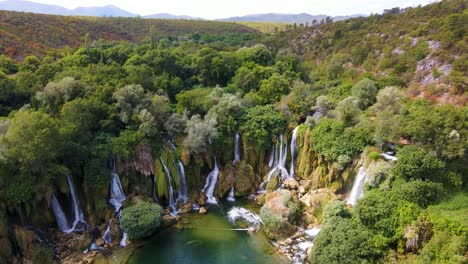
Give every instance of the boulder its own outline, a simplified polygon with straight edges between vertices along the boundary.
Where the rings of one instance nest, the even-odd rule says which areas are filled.
[[[304,191],[309,191],[312,185],[312,184],[310,180],[300,180],[299,184],[306,190]]]
[[[103,247],[105,243],[103,239],[101,238],[96,239],[96,242],[95,242],[98,247]]]
[[[268,193],[265,198],[265,203],[261,209],[260,214],[265,227],[265,232],[267,236],[273,239],[281,239],[292,235],[296,230],[293,224],[295,223],[299,215],[299,203],[295,195],[289,190],[278,190],[274,192]]]
[[[284,186],[286,189],[293,190],[297,190],[299,187],[299,183],[294,179],[286,179],[284,182]]]
[[[175,215],[175,216],[168,215],[164,215],[162,218],[161,226],[164,227],[166,227],[174,225],[179,221],[180,217],[180,216]]]
[[[188,203],[186,204],[185,204],[181,207],[179,212],[180,214],[184,214],[188,213],[192,211],[192,203]]]
[[[241,162],[236,163],[234,170],[234,184],[235,196],[246,196],[256,191],[255,184],[256,176],[253,167],[249,164],[244,161],[239,161]]]
[[[204,207],[200,207],[199,212],[199,214],[206,214],[207,212],[206,208]]]

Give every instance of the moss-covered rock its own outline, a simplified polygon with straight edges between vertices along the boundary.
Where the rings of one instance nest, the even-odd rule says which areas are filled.
[[[13,228],[16,240],[19,248],[22,254],[24,263],[52,263],[54,262],[53,258],[53,254],[51,249],[43,246],[36,240],[36,235],[33,231],[24,229],[18,226],[14,226]]]
[[[322,215],[323,209],[331,200],[336,200],[340,197],[334,193],[331,189],[322,188],[322,189],[315,190],[308,193],[301,197],[300,201],[304,212],[302,221],[308,225],[312,224],[317,225],[322,222]]]
[[[300,206],[293,193],[287,190],[280,190],[266,194],[265,203],[259,212],[265,227],[265,232],[267,236],[273,239],[282,239],[293,234],[296,229],[294,226],[300,213]]]
[[[352,185],[352,174],[355,169],[358,162],[354,160],[342,166],[338,167],[331,162],[325,161],[324,158],[313,151],[314,140],[312,137],[312,130],[302,125],[298,131],[297,138],[298,150],[296,168],[296,176],[302,179],[306,179],[311,181],[311,189],[325,188],[329,188],[335,191],[346,189],[351,182]]]
[[[257,178],[253,168],[251,165],[244,161],[236,163],[234,174],[235,175],[234,180],[234,184],[235,196],[246,196],[250,194],[255,192],[257,186],[256,184]]]

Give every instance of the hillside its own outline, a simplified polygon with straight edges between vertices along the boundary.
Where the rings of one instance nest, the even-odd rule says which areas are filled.
[[[84,43],[84,36],[89,33],[90,39],[119,40],[126,40],[135,42],[148,38],[151,30],[156,37],[165,37],[169,36],[176,37],[194,33],[212,35],[221,37],[231,34],[237,35],[250,34],[258,34],[256,30],[239,24],[223,22],[207,21],[164,20],[133,18],[109,18],[87,17],[72,17],[5,11],[0,11],[0,53],[5,54],[13,58],[20,60],[28,55],[44,56],[50,49],[60,49],[66,47],[75,47]]]
[[[371,74],[376,78],[384,78],[388,85],[408,86],[409,92],[413,97],[422,96],[435,101],[465,104],[467,99],[465,94],[468,83],[466,62],[468,54],[467,37],[468,24],[467,1],[455,0],[441,2],[422,7],[388,10],[382,15],[374,15],[367,18],[357,18],[331,23],[322,23],[307,27],[288,27],[285,32],[278,34],[274,44],[288,52],[292,52],[304,58],[312,68],[316,75],[330,70],[332,65],[338,66],[339,77],[346,79],[352,78],[352,75]]]
[[[254,22],[261,22],[278,23],[295,24],[293,23],[300,24],[309,24],[314,21],[319,21],[326,20],[329,16],[323,14],[317,15],[311,15],[306,13],[294,14],[269,13],[268,13],[264,14],[256,14],[241,16],[232,17],[221,19],[219,20],[226,21],[231,21]],[[341,16],[331,17],[333,21],[345,20],[349,18],[362,16],[360,15],[352,15],[348,16]]]

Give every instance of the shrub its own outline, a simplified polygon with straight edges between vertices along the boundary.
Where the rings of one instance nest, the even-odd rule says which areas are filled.
[[[316,263],[374,263],[381,256],[382,252],[372,241],[373,234],[366,228],[351,219],[336,217],[331,219],[330,224],[327,224],[321,231],[314,240],[314,245],[312,249],[311,258]]]
[[[128,239],[140,239],[152,235],[157,229],[160,225],[162,216],[162,208],[157,204],[146,202],[139,202],[134,205],[124,209],[122,212],[121,223],[123,228],[128,235]]]
[[[442,170],[445,166],[444,162],[443,162],[423,148],[415,146],[406,146],[399,151],[397,155],[398,161],[395,167],[395,171],[396,175],[401,177],[407,180],[412,179],[417,179],[438,180]]]
[[[375,160],[379,159],[380,156],[379,153],[373,151],[369,153],[368,156],[370,159]]]
[[[351,216],[349,212],[346,207],[346,202],[344,201],[331,201],[325,205],[323,212],[323,217],[325,224],[333,218],[336,217],[348,218]]]

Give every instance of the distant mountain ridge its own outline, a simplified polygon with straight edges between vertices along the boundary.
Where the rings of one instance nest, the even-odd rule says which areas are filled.
[[[315,20],[318,22],[327,18],[327,17],[331,17],[335,21],[362,16],[365,15],[361,15],[339,16],[333,17],[321,14],[319,15],[311,15],[306,13],[294,14],[267,13],[265,14],[256,14],[219,19],[219,20],[224,21],[232,21],[255,22],[263,22],[286,23],[299,23],[297,24],[304,23],[310,23]]]
[[[68,9],[64,7],[33,2],[29,1],[15,0],[7,0],[3,1],[0,1],[0,10],[4,10],[22,12],[30,12],[35,13],[55,15],[76,16],[97,16],[102,17],[106,16],[119,17],[134,17],[139,16],[124,10],[112,5],[110,5],[99,7],[78,7],[74,9]]]
[[[78,7],[74,9],[68,9],[62,6],[45,4],[23,0],[5,0],[0,2],[0,10],[4,10],[22,12],[27,12],[53,15],[76,16],[116,17],[138,17],[140,15],[129,12],[113,5],[90,7]],[[328,15],[311,15],[306,13],[292,14],[267,13],[265,14],[256,14],[219,19],[219,21],[231,21],[235,22],[239,21],[246,22],[262,22],[285,23],[310,23],[314,20],[319,21],[326,19]],[[203,18],[184,15],[177,15],[166,13],[159,13],[140,17],[144,18],[163,19],[206,20],[208,20]],[[332,19],[336,21],[363,15],[352,15],[350,16],[344,16],[332,17]]]

